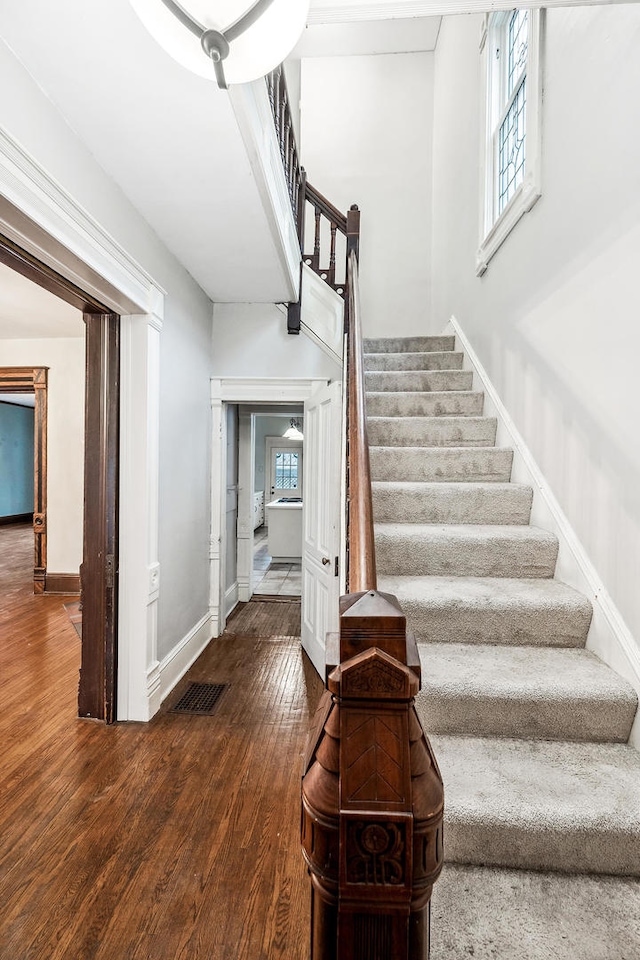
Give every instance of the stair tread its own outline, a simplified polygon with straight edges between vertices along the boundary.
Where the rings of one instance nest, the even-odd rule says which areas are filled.
[[[465,425],[471,423],[497,424],[496,417],[481,415],[452,415],[445,420],[441,417],[436,415],[395,416],[373,415],[367,417],[367,423],[383,423],[387,422],[390,426],[395,426],[405,421],[417,427],[423,426],[427,427],[435,424],[439,426],[444,423],[449,426],[456,424]]]
[[[630,960],[637,957],[640,938],[640,881],[634,878],[576,874],[570,875],[499,868],[446,864],[433,892],[430,960],[451,960],[471,957],[475,960],[540,960]]]
[[[367,420],[368,439],[371,446],[383,444],[395,447],[418,446],[422,447],[461,446],[493,446],[495,442],[497,423],[495,416],[447,416],[446,418],[435,416],[390,417],[380,416],[369,416]]]
[[[376,534],[380,533],[388,537],[429,539],[429,541],[458,539],[475,541],[503,539],[507,541],[528,541],[533,540],[543,543],[557,543],[557,537],[552,533],[541,528],[530,525],[486,524],[435,524],[423,523],[381,522],[375,524]]]
[[[557,558],[558,541],[554,534],[533,526],[517,524],[480,524],[392,523],[374,523],[378,567],[381,573],[502,577],[516,576],[529,577],[553,577]]]
[[[379,577],[379,589],[397,596],[406,614],[410,628],[415,631],[419,639],[450,642],[542,645],[570,647],[584,646],[592,614],[590,602],[584,595],[560,581],[550,578],[502,578],[488,577],[383,575]]]
[[[371,411],[371,415],[391,416],[437,416],[442,417],[472,415],[481,415],[484,402],[484,395],[481,391],[461,390],[440,391],[434,390],[425,392],[417,391],[408,392],[400,391],[369,391],[366,395],[367,411]]]
[[[581,701],[585,699],[617,700],[637,704],[637,696],[632,686],[588,650],[546,647],[514,646],[509,647],[486,644],[419,643],[419,650],[424,673],[423,688],[428,691],[432,686],[457,692],[464,695],[530,697]]]
[[[428,392],[431,388],[441,392],[449,389],[457,391],[470,391],[472,386],[473,378],[472,372],[458,369],[444,370],[365,371],[365,390],[375,392],[384,391],[385,385],[391,392]]]
[[[413,481],[394,480],[377,480],[372,482],[372,489],[386,490],[392,492],[410,491],[419,494],[433,491],[437,492],[448,490],[461,493],[467,491],[471,492],[480,490],[495,494],[513,491],[520,492],[529,492],[533,489],[529,484],[507,481],[488,482],[484,481]]]
[[[445,830],[447,838],[446,857],[451,861],[543,869],[556,869],[572,872],[597,872],[630,875],[640,874],[640,754],[627,744],[611,744],[435,735],[430,738],[446,785]]]
[[[409,447],[379,446],[373,445],[369,447],[372,480],[427,480],[438,482],[460,482],[465,481],[506,482],[510,479],[513,456],[513,449],[491,446],[472,446]]]
[[[416,700],[416,708],[426,730],[439,733],[599,742],[627,742],[637,707],[637,696],[633,687],[588,650],[532,646],[498,646],[490,644],[440,643],[419,643],[423,672],[422,690]]]
[[[627,744],[600,744],[577,742],[445,736],[434,735],[431,740],[443,776],[450,819],[482,819],[495,824],[518,824],[536,831],[557,830],[565,826],[574,829],[580,824],[607,831],[629,830],[640,839],[640,753]],[[640,862],[640,842],[636,854]]]
[[[450,351],[455,350],[455,335],[432,335],[419,337],[379,338],[364,338],[363,343],[363,352],[368,353],[411,352]]]
[[[364,365],[365,371],[383,371],[390,372],[411,370],[416,371],[433,369],[450,370],[462,370],[464,355],[461,351],[406,351],[404,352],[364,353]]]
[[[552,579],[439,576],[427,576],[385,575],[379,578],[379,590],[397,595],[401,603],[411,599],[420,600],[439,607],[472,607],[477,613],[484,609],[493,610],[497,608],[527,606],[537,609],[542,606],[554,609],[565,604],[590,609],[590,602],[580,592],[558,580]]]

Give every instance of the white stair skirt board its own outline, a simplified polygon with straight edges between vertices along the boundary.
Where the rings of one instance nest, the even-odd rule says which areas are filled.
[[[512,446],[514,451],[512,479],[532,486],[534,491],[533,514],[536,523],[553,532],[559,541],[557,575],[561,580],[587,596],[593,605],[593,616],[586,646],[629,682],[640,696],[640,651],[622,617],[562,509],[491,381],[485,369],[456,318],[452,316],[444,332],[454,334],[465,355],[465,366],[473,372],[475,389],[485,392],[485,414],[496,417],[498,422],[497,443]],[[636,749],[640,749],[640,711],[636,717],[629,741]]]
[[[303,263],[301,267],[301,330],[331,358],[342,365],[344,339],[344,301],[334,290],[309,267]]]
[[[451,415],[455,405],[442,404],[427,416],[398,402],[395,412],[371,418],[370,449],[373,474],[374,515],[379,589],[396,594],[418,641],[425,679],[415,707],[433,744],[445,785],[445,858],[449,862],[495,868],[640,876],[640,754],[627,742],[639,706],[635,687],[585,646],[593,611],[588,596],[563,582],[557,571],[558,537],[532,516],[537,492],[522,474],[512,475],[513,452],[496,407]],[[438,338],[368,341],[367,366],[376,368],[373,395],[378,398],[388,385],[411,396],[435,370],[416,374],[417,359],[407,366],[401,357],[447,349]],[[468,394],[477,375],[472,369],[447,371],[446,362],[438,368],[442,392]],[[457,364],[462,339],[448,341],[453,364]]]

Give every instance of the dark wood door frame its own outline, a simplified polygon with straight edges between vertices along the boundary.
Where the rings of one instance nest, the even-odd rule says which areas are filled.
[[[85,462],[84,485],[84,538],[81,589],[83,629],[90,636],[101,636],[103,642],[98,645],[83,645],[79,690],[79,716],[99,718],[109,723],[115,721],[116,691],[118,535],[119,413],[120,320],[116,314],[104,313],[84,313],[86,331]]]
[[[94,298],[0,234],[0,261],[82,311],[86,328],[84,539],[81,572],[81,589],[83,602],[82,653],[78,702],[78,715],[113,722],[116,718],[117,609],[118,574],[119,408],[120,318]]]
[[[45,593],[47,558],[47,411],[48,367],[1,367],[0,372],[0,394],[25,393],[34,393],[35,402],[34,413],[34,501],[33,519],[34,541],[34,594]]]

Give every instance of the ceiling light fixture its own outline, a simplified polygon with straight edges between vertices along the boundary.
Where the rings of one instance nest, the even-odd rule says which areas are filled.
[[[214,76],[220,88],[227,89],[229,84],[250,82],[266,75],[288,56],[305,28],[310,0],[194,0],[129,0],[145,26],[158,43],[176,60],[188,69],[208,79]]]
[[[282,437],[291,440],[303,440],[304,438],[303,434],[300,429],[301,421],[298,419],[292,418],[290,424]]]

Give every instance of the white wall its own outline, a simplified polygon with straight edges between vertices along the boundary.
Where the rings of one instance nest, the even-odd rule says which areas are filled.
[[[83,551],[84,428],[85,342],[83,337],[76,339],[52,339],[0,340],[0,366],[49,366],[48,382],[47,489],[47,569],[49,573],[63,573],[78,574]]]
[[[542,198],[505,241],[482,278],[475,278],[475,252],[478,245],[479,175],[479,58],[480,16],[444,18],[436,52],[434,120],[433,303],[431,331],[440,330],[452,313],[462,325],[630,631],[640,640],[640,446],[637,439],[640,410],[637,367],[639,345],[637,273],[640,260],[640,133],[632,118],[640,96],[640,9],[633,4],[592,8],[556,9],[547,12],[543,130]]]
[[[434,54],[430,53],[401,54],[302,59],[301,71],[302,133],[302,158],[310,182],[344,213],[355,202],[361,209],[361,292],[364,332],[371,337],[389,335],[390,325],[398,336],[423,333],[428,320],[431,243],[431,175]]]
[[[0,103],[0,126],[4,127],[141,265],[167,293],[164,326],[161,336],[161,361],[159,536],[160,582],[158,637],[158,655],[161,660],[208,612],[209,462],[210,428],[209,377],[211,373],[211,303],[68,126],[53,105],[4,44],[0,43],[0,89],[12,91]]]
[[[213,375],[217,377],[274,377],[281,378],[300,377],[305,378],[320,377],[330,379],[341,377],[341,366],[326,356],[306,335],[288,335],[286,327],[286,312],[271,304],[240,304],[216,304],[214,308],[213,331],[214,352],[213,361]]]

